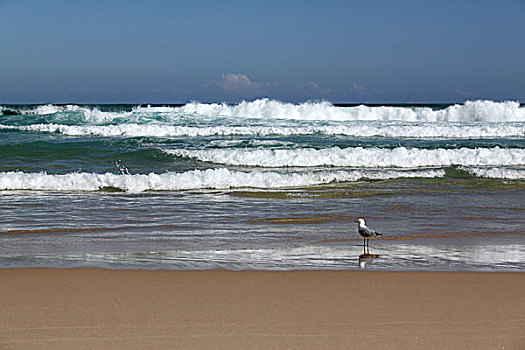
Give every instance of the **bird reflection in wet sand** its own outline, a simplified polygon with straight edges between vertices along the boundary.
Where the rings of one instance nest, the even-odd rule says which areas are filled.
[[[359,256],[358,264],[359,268],[365,268],[367,264],[371,263],[374,260],[380,257],[380,255],[378,254],[370,254],[368,246],[363,246],[363,252],[364,253]]]

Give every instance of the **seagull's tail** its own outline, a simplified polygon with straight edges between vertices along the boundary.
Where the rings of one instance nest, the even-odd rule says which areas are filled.
[[[375,235],[378,236],[382,236],[382,233],[376,232],[375,231]]]

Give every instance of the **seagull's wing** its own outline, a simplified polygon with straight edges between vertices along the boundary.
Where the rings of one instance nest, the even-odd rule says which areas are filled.
[[[362,236],[367,237],[371,237],[375,236],[376,232],[365,226],[359,228],[359,232]]]

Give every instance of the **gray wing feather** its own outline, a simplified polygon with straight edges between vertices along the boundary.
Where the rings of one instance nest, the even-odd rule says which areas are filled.
[[[373,230],[372,230],[367,227],[363,227],[365,228],[359,228],[359,232],[362,236],[367,237],[373,237],[377,235],[377,233]]]

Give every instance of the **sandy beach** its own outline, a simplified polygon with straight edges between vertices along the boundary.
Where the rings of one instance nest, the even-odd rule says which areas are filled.
[[[302,349],[525,349],[525,273],[421,272],[359,272],[310,271],[304,272],[155,271],[135,271],[88,269],[0,269],[0,349]]]

